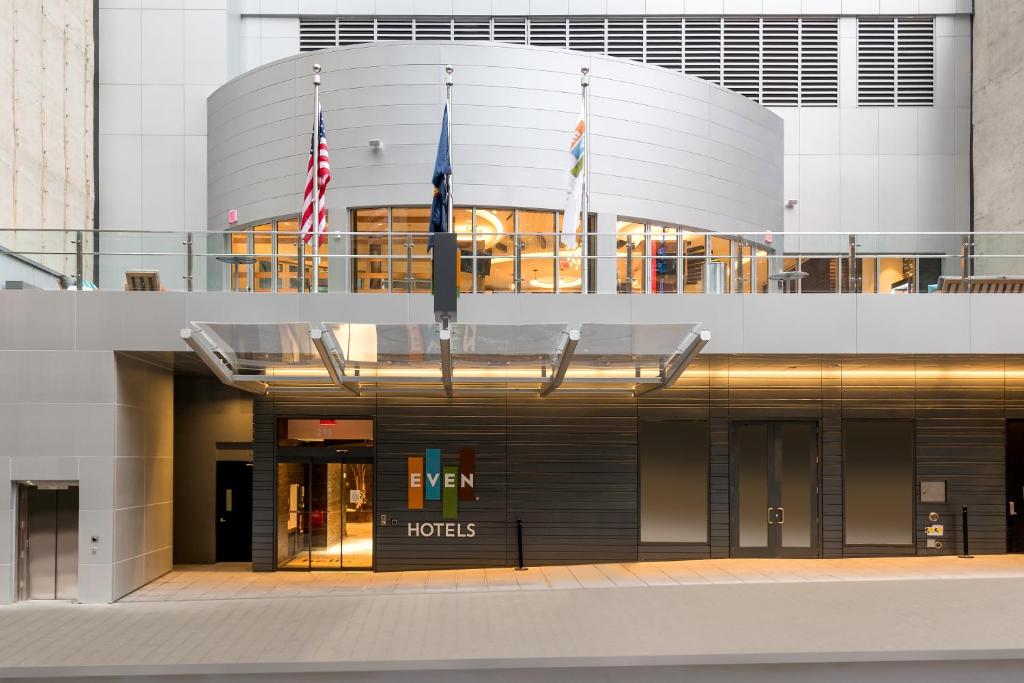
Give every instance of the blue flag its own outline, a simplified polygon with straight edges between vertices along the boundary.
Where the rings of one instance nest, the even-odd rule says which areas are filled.
[[[449,150],[448,119],[448,108],[446,104],[444,111],[440,136],[435,164],[432,177],[433,193],[429,227],[431,234],[439,232],[448,232],[448,201],[450,177],[452,171]]]

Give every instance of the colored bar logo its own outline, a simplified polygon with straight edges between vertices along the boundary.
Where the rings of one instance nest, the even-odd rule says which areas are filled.
[[[443,519],[458,519],[458,501],[477,501],[475,490],[475,451],[471,448],[460,449],[458,465],[446,465],[442,467],[440,448],[427,448],[424,456],[408,456],[407,461],[407,506],[409,510],[422,510],[425,506],[425,501],[440,501]]]
[[[423,494],[424,462],[424,458],[420,456],[415,456],[407,458],[408,485],[408,509],[413,510],[422,509],[424,501]]]

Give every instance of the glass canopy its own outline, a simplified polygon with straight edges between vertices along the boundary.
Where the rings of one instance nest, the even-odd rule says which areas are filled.
[[[253,393],[333,388],[355,394],[400,385],[442,389],[449,395],[460,386],[489,386],[534,390],[546,395],[561,387],[643,391],[670,385],[711,337],[698,323],[670,324],[626,324],[586,323],[576,328],[563,324],[531,324],[521,325],[453,323],[448,331],[431,324],[370,324],[326,322],[316,328],[305,322],[270,324],[192,323],[192,329],[183,331],[183,337],[221,379]]]

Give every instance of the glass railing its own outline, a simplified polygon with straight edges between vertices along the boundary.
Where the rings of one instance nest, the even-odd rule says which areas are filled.
[[[607,233],[592,232],[566,246],[557,233],[509,232],[477,240],[459,233],[461,292],[490,294],[529,293],[717,294],[834,293],[1024,293],[1024,232],[974,233],[926,232],[844,233],[707,233],[676,228],[630,229]],[[7,289],[69,289],[266,292],[430,293],[432,273],[428,234],[421,232],[328,232],[317,246],[300,240],[296,232],[262,228],[227,232],[124,230],[0,230],[0,286]]]

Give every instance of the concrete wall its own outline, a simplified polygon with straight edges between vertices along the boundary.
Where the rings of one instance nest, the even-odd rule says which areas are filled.
[[[79,544],[79,593],[81,602],[110,602],[171,569],[172,452],[171,448],[172,398],[171,374],[167,370],[107,351],[36,350],[46,344],[21,344],[19,350],[0,350],[0,432],[5,436],[0,444],[0,604],[15,598],[14,543],[14,492],[17,481],[78,480],[80,488]]]
[[[754,231],[782,228],[782,121],[752,101],[708,82],[650,65],[563,50],[508,45],[417,42],[364,44],[286,58],[238,77],[216,91],[209,100],[209,226],[227,228],[227,210],[238,208],[240,224],[300,212],[309,144],[312,63],[323,64],[322,100],[333,162],[327,198],[333,229],[342,229],[347,207],[430,204],[430,181],[444,101],[444,64],[454,64],[456,85],[452,132],[457,204],[564,209],[568,175],[568,137],[579,111],[580,66],[591,67],[591,210],[717,230]],[[366,142],[380,138],[384,149],[375,153]]]
[[[1024,99],[1024,45],[1019,38],[1024,26],[1024,3],[1014,0],[978,0],[976,8],[974,31],[974,71],[973,98],[975,199],[974,214],[978,254],[1024,254],[1024,237],[981,234],[1024,230],[1024,126],[1020,114],[1021,103]],[[976,264],[976,274],[1024,275],[1024,264],[1015,260],[982,258]]]
[[[74,273],[74,257],[59,254],[74,251],[70,237],[62,232],[43,234],[38,229],[90,229],[93,225],[94,191],[93,125],[94,115],[93,79],[94,73],[93,0],[6,0],[0,4],[0,64],[0,107],[4,112],[0,129],[0,229],[18,229],[16,233],[0,232],[0,245],[20,251],[41,252],[28,257],[62,273]],[[0,255],[0,282],[15,277],[5,269],[9,261]],[[50,276],[45,284],[54,289],[57,281]]]
[[[216,462],[223,459],[251,459],[251,453],[247,451],[217,449],[217,442],[252,442],[252,399],[210,378],[179,376],[174,380],[174,499],[188,502],[174,507],[174,560],[176,564],[212,563],[216,561]]]
[[[459,322],[526,324],[530,323],[631,322],[641,323],[702,322],[714,335],[706,353],[767,353],[876,354],[881,353],[1020,354],[1024,336],[1024,317],[1006,314],[1020,306],[1019,294],[954,294],[919,296],[807,294],[796,296],[774,295],[586,295],[507,296],[479,294],[459,297]],[[191,321],[263,323],[307,321],[317,325],[323,322],[433,324],[432,297],[417,295],[320,294],[316,295],[154,292],[72,292],[0,291],[0,315],[13,324],[0,326],[0,349],[188,351],[179,334]]]

